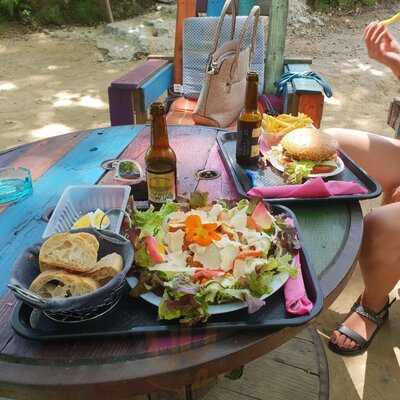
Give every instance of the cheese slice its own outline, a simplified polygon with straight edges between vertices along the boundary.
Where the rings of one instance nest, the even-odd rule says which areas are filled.
[[[199,262],[203,265],[204,268],[213,269],[220,269],[221,264],[220,250],[214,243],[208,246],[200,246],[196,244],[191,244],[190,248],[194,253],[194,261]]]
[[[171,252],[175,252],[182,251],[183,243],[184,245],[184,240],[185,232],[182,230],[178,230],[175,232],[166,232],[164,239],[169,251]]]

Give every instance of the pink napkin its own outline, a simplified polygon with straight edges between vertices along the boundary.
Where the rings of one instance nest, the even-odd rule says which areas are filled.
[[[368,193],[367,189],[354,182],[344,181],[331,181],[325,182],[320,176],[309,180],[302,184],[296,185],[289,185],[266,187],[255,187],[248,191],[247,194],[252,197],[273,198],[283,197],[288,198],[316,198],[333,196],[337,195],[341,195],[364,194]]]
[[[313,307],[312,302],[308,298],[305,289],[301,268],[300,258],[297,254],[295,258],[295,263],[299,272],[295,278],[289,278],[284,287],[285,304],[287,312],[294,315],[305,315],[310,313]]]

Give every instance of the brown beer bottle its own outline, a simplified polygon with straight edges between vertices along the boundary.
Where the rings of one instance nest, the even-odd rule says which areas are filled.
[[[236,159],[238,164],[245,166],[256,166],[259,158],[259,139],[261,132],[262,115],[258,110],[258,74],[255,72],[248,72],[245,99],[245,107],[239,117],[237,126],[238,132],[236,147]]]
[[[145,155],[147,185],[149,202],[157,209],[161,207],[163,203],[169,200],[174,201],[177,195],[177,186],[176,182],[177,178],[176,157],[175,153],[169,144],[164,104],[156,102],[151,105],[151,114],[152,118],[151,129],[151,144]]]

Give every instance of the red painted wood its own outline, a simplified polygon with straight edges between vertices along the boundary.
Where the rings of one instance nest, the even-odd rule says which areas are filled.
[[[307,115],[311,117],[314,123],[315,127],[320,128],[323,113],[324,97],[322,93],[314,93],[312,94],[297,94],[298,98],[298,111]]]
[[[123,76],[112,82],[111,85],[112,88],[127,90],[133,90],[138,88],[146,81],[168,63],[168,60],[158,59],[148,59],[148,60]]]
[[[204,192],[208,192],[211,200],[215,200],[219,198],[232,199],[239,199],[240,196],[235,187],[234,184],[230,178],[228,173],[220,156],[217,143],[215,144],[211,150],[209,157],[206,164],[205,169],[218,171],[220,174],[220,178],[213,180],[200,180],[196,190]]]
[[[90,133],[88,132],[78,132],[76,133],[68,134],[55,137],[35,142],[22,147],[22,151],[16,149],[3,155],[0,154],[0,167],[5,158],[7,161],[7,166],[28,168],[31,172],[33,181],[37,179],[41,176],[56,162],[66,154],[78,143]],[[0,213],[6,209],[6,206],[0,206]]]
[[[213,130],[199,126],[190,127],[180,126],[168,126],[171,147],[175,150],[177,156],[178,188],[179,194],[189,193],[195,190],[197,183],[195,179],[195,175],[197,171],[205,167],[209,151],[213,147],[215,140],[215,134]],[[135,141],[131,143],[119,158],[132,159],[138,161],[145,170],[144,156],[150,142],[150,128],[148,127],[141,132]],[[119,183],[113,179],[115,173],[112,171],[105,175],[101,182],[102,184]],[[227,178],[230,183],[229,177]]]
[[[183,40],[183,34],[184,20],[187,18],[196,16],[196,0],[178,0],[177,3],[176,29],[175,36],[174,68],[174,83],[181,84],[182,82],[182,62]]]

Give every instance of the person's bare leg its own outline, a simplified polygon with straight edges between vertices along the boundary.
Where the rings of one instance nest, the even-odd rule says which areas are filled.
[[[400,248],[399,244],[400,230],[400,203],[394,203],[377,208],[365,217],[365,228],[361,252],[359,261],[365,285],[365,289],[362,298],[362,302],[363,306],[375,312],[381,311],[387,302],[389,293],[394,287],[400,279]],[[357,332],[366,339],[370,338],[376,328],[375,324],[355,313],[353,313],[345,320],[344,325]],[[342,348],[352,348],[356,347],[356,343],[350,339],[334,330],[330,340]]]
[[[389,138],[366,132],[348,129],[336,128],[324,129],[324,131],[335,138],[339,143],[340,148],[346,153],[372,176],[376,180],[383,186],[384,196],[383,204],[385,204],[400,200],[400,191],[395,191],[400,185],[400,140]]]

